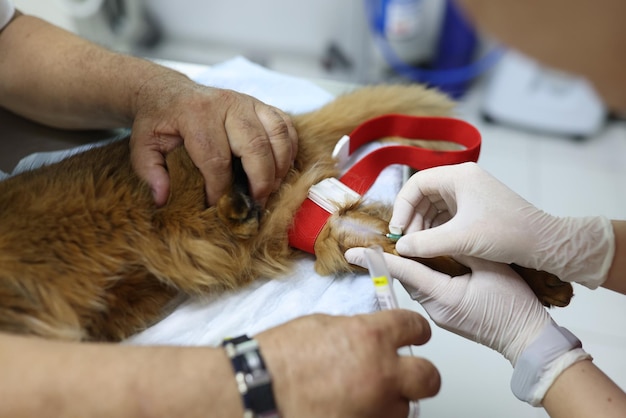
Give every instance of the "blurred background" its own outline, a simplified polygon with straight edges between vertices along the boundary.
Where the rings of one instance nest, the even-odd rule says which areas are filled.
[[[488,38],[476,32],[450,0],[305,0],[296,2],[288,0],[176,0],[16,0],[16,5],[25,12],[40,16],[82,36],[117,50],[146,57],[211,65],[239,55],[266,67],[283,73],[315,79],[324,79],[360,84],[397,81],[417,81],[437,87],[458,99],[489,73],[489,83],[485,85],[481,111],[485,118],[520,128],[578,138],[594,135],[603,127],[608,115],[595,93],[585,81],[540,65],[512,51],[507,51]]]
[[[382,77],[383,66],[370,35],[370,29],[366,15],[366,3],[376,4],[381,1],[346,0],[339,2],[331,0],[300,1],[278,0],[260,1],[250,0],[227,1],[221,0],[180,0],[175,2],[163,0],[19,0],[15,2],[20,9],[39,15],[81,35],[116,49],[155,57],[211,64],[239,55],[279,71],[300,75],[323,77],[364,82]],[[405,50],[412,50],[412,54],[402,56],[412,62],[426,61],[431,56],[445,0],[390,1],[388,25],[398,43],[406,44]]]

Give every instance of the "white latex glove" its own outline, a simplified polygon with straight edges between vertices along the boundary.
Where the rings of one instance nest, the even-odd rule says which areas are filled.
[[[437,325],[454,333],[489,347],[501,353],[515,368],[511,384],[513,392],[518,398],[535,406],[540,405],[547,391],[562,371],[574,363],[591,357],[582,349],[580,341],[568,331],[555,324],[546,310],[525,282],[507,265],[471,257],[462,257],[458,260],[471,269],[471,273],[453,278],[448,275],[435,271],[413,260],[389,254],[383,254],[391,276],[399,280],[414,300],[418,301]],[[349,263],[366,267],[364,248],[352,248],[344,254]]]
[[[550,215],[536,208],[474,163],[465,163],[457,165],[438,167],[418,172],[409,179],[397,196],[390,224],[390,232],[395,233],[402,231],[405,235],[397,242],[396,249],[403,256],[428,258],[443,255],[467,255],[505,263],[511,263],[552,273],[564,281],[577,282],[593,289],[605,282],[614,254],[614,235],[611,222],[605,217],[561,218]]]
[[[388,254],[384,254],[390,275],[401,282],[413,299],[419,302],[438,326],[500,352],[514,366],[519,355],[550,320],[550,316],[526,283],[507,265],[465,256],[460,261],[473,271],[468,274],[452,278],[448,275],[433,270],[413,260]],[[354,248],[347,251],[345,255],[347,262],[366,267],[364,252],[362,248]]]

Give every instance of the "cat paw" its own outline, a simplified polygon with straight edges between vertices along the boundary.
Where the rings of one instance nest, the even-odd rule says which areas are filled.
[[[573,295],[573,288],[571,284],[562,281],[555,276],[551,275],[545,279],[543,288],[537,293],[539,300],[546,306],[551,307],[549,306],[563,307],[567,306],[570,302]]]
[[[569,304],[573,296],[573,288],[571,284],[560,280],[557,276],[543,271],[525,268],[512,264],[511,267],[526,281],[543,305],[549,307],[553,306],[560,307],[564,307]]]
[[[217,206],[217,213],[219,218],[228,228],[233,235],[241,239],[248,239],[257,234],[259,229],[261,210],[259,206],[245,193],[237,191],[232,191],[222,196],[218,201]]]

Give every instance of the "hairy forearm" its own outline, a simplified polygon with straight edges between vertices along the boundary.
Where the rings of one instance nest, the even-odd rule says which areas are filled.
[[[33,120],[56,127],[71,129],[86,129],[128,127],[132,123],[135,113],[135,101],[141,88],[148,80],[162,76],[186,78],[183,75],[145,60],[113,52],[98,46],[64,30],[32,16],[23,15],[14,19],[0,35],[0,106]]]
[[[619,221],[613,220],[612,223],[615,236],[615,253],[613,261],[609,271],[607,279],[602,286],[606,288],[626,295],[626,221]]]
[[[0,334],[0,366],[2,373],[0,380],[0,417],[18,417],[67,416],[86,417],[230,417],[242,416],[243,412],[230,363],[223,350],[211,348],[143,347],[118,345],[65,343]]]
[[[622,53],[626,36],[626,27],[623,23],[623,17],[626,13],[626,2],[621,0],[460,0],[461,4],[478,26],[493,35],[505,44],[521,51],[548,65],[584,76],[592,82],[607,104],[615,110],[626,113],[626,55]]]
[[[621,389],[590,361],[588,360],[576,363],[567,369],[560,375],[546,394],[543,402],[543,406],[552,418],[601,417],[607,418],[616,417],[623,417],[626,413],[626,395]]]

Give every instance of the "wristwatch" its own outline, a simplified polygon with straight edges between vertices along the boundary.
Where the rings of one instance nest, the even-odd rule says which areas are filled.
[[[225,339],[222,344],[232,364],[238,389],[241,395],[244,408],[244,418],[279,418],[274,397],[272,386],[271,376],[266,367],[258,345],[257,341],[244,335],[230,339]]]

